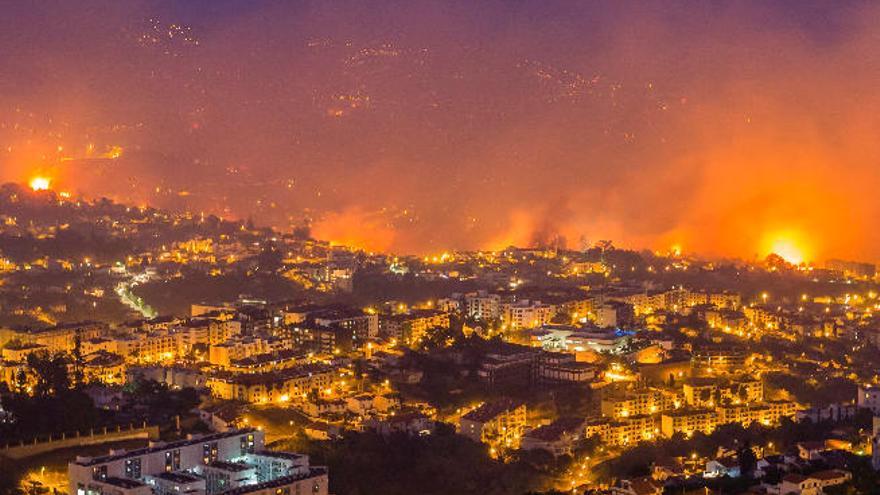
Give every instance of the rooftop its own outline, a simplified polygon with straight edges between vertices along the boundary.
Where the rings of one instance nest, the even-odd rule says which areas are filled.
[[[110,477],[104,478],[106,479],[97,480],[98,482],[107,484],[125,489],[130,489],[140,487],[145,485],[138,481],[131,479],[126,478]]]
[[[327,475],[327,468],[323,467],[311,467],[308,473],[299,474],[281,477],[274,480],[254,485],[249,485],[222,492],[218,495],[241,495],[269,489],[282,487],[300,480]]]
[[[245,471],[251,469],[255,467],[248,464],[236,462],[219,461],[215,461],[209,464],[210,467],[230,472],[240,472]]]
[[[327,365],[315,364],[309,364],[276,371],[262,373],[248,374],[239,374],[224,372],[217,373],[213,378],[247,386],[260,384],[271,383],[281,380],[309,376],[315,374],[332,372],[333,368]]]
[[[191,483],[201,481],[204,479],[199,477],[188,473],[182,472],[163,472],[152,476],[156,478],[163,479],[175,483]]]
[[[583,429],[584,424],[584,420],[577,418],[561,418],[551,424],[538,427],[524,436],[545,441],[552,441],[557,440],[567,433],[577,432]]]
[[[258,430],[254,428],[247,428],[195,437],[188,439],[171,442],[135,450],[103,456],[90,458],[78,458],[71,464],[76,464],[82,466],[93,466],[107,463],[126,458],[141,456],[152,453],[178,448],[185,446],[227,438],[249,433],[256,433]]]
[[[489,421],[501,414],[516,409],[524,404],[520,401],[516,401],[512,399],[502,399],[494,402],[484,404],[464,415],[462,419],[478,422],[484,422]]]

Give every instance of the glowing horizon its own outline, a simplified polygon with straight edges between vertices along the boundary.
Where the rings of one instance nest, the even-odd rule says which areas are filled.
[[[70,4],[43,12],[25,3],[16,4],[2,22],[10,38],[1,55],[14,91],[0,92],[0,181],[23,181],[36,171],[53,178],[49,185],[122,202],[246,219],[281,230],[310,229],[313,236],[369,249],[430,255],[449,249],[470,250],[562,244],[574,250],[607,238],[621,246],[665,252],[678,243],[688,252],[720,258],[756,259],[773,252],[773,234],[791,228],[807,234],[777,248],[789,259],[805,261],[829,258],[880,260],[880,233],[871,227],[880,209],[871,199],[880,180],[875,125],[880,99],[852,95],[873,95],[880,46],[875,42],[880,5],[815,6],[794,15],[771,2],[708,5],[702,10],[672,3],[655,10],[624,2],[571,2],[548,9],[537,2],[425,8],[418,2],[379,16],[380,9],[354,8],[328,14],[320,9],[302,11],[282,2],[254,2],[249,16],[220,1],[215,17],[195,8],[188,14],[119,9],[95,17]],[[83,60],[63,56],[69,51],[92,54]],[[282,50],[260,50],[272,38]],[[175,35],[153,39],[156,28]]]

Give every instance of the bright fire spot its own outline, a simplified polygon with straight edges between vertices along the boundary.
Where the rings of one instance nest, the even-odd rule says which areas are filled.
[[[117,159],[121,157],[123,152],[123,148],[117,145],[113,145],[108,151],[105,156],[111,159]]]
[[[35,177],[29,182],[29,186],[35,191],[45,191],[49,189],[51,184],[51,179],[44,177]]]
[[[793,264],[799,264],[804,262],[806,257],[803,247],[795,240],[788,236],[784,237],[779,237],[772,241],[769,250],[770,253],[774,253],[781,257],[786,261]]]

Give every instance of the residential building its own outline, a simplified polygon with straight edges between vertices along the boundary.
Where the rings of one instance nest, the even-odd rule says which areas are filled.
[[[501,297],[496,294],[489,294],[483,290],[478,292],[466,294],[464,298],[464,304],[466,315],[471,318],[478,320],[487,320],[501,318]]]
[[[868,385],[858,387],[857,402],[859,408],[871,410],[875,415],[880,415],[880,387],[874,386],[866,386]]]
[[[553,305],[544,304],[539,301],[533,301],[526,299],[510,302],[501,304],[501,315],[502,323],[513,329],[521,329],[536,328],[549,322],[556,315],[556,309]]]
[[[231,373],[225,372],[216,374],[208,378],[207,385],[215,397],[230,400],[236,400],[253,403],[286,402],[295,397],[301,397],[312,391],[323,391],[332,385],[337,373],[335,369],[329,366],[321,365],[304,365],[286,369],[265,373],[245,374]]]
[[[682,405],[681,395],[676,391],[655,387],[639,387],[619,392],[613,392],[603,395],[601,402],[601,411],[603,416],[614,419],[618,419],[633,416],[651,414],[673,410]]]
[[[678,433],[683,433],[687,438],[697,432],[709,434],[717,427],[717,415],[716,411],[707,409],[680,409],[662,414],[660,428],[663,436],[668,438]]]
[[[542,355],[541,351],[528,347],[505,343],[499,343],[484,357],[477,372],[479,380],[489,385],[516,384],[526,386],[535,382],[539,372],[539,367]]]
[[[584,438],[584,420],[579,418],[562,418],[550,424],[541,426],[524,434],[520,447],[524,450],[544,450],[556,456],[563,455],[570,455],[578,442]]]
[[[308,456],[264,450],[264,432],[254,429],[241,429],[201,436],[190,436],[186,439],[168,443],[152,441],[148,447],[130,451],[112,449],[109,455],[97,457],[78,457],[68,466],[69,493],[79,495],[132,495],[203,494],[207,495],[282,494],[286,495],[303,494],[327,495],[328,491],[327,468],[310,466]]]
[[[524,403],[508,399],[502,399],[497,401],[483,404],[462,416],[459,425],[459,433],[477,442],[485,443],[494,449],[518,449],[527,424],[527,411]]]

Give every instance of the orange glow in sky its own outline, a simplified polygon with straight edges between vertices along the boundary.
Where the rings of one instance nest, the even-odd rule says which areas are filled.
[[[30,179],[29,186],[35,191],[45,191],[50,189],[51,183],[51,179],[44,177],[38,176]]]
[[[774,253],[778,255],[788,262],[794,264],[800,264],[809,261],[807,251],[806,245],[800,235],[790,232],[784,232],[773,236],[769,236],[765,242],[767,246],[765,250],[766,254]]]

